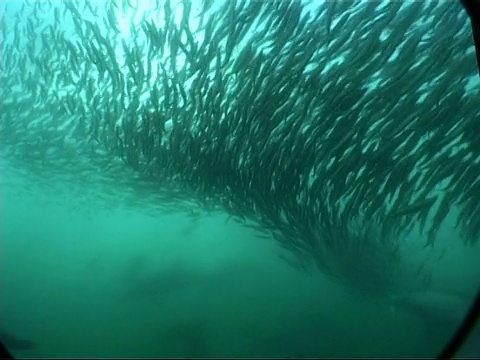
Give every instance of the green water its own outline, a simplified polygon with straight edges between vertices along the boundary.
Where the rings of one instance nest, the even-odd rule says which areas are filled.
[[[43,191],[27,178],[10,173],[4,166],[2,174],[1,241],[1,325],[18,336],[35,342],[38,347],[28,350],[11,349],[13,354],[20,357],[314,357],[403,357],[436,355],[447,335],[435,334],[416,314],[393,308],[386,302],[359,298],[316,271],[297,271],[278,258],[279,249],[272,239],[258,239],[252,230],[243,227],[222,214],[203,214],[195,218],[176,213],[152,216],[141,211],[124,208],[100,199],[101,190],[86,182],[83,187],[52,182],[51,188]],[[467,252],[449,247],[454,256],[447,255],[439,262],[435,279],[447,282],[474,281],[476,248]],[[459,270],[454,264],[461,257],[463,268]]]

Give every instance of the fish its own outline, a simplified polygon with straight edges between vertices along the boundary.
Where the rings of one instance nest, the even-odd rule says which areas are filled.
[[[396,209],[391,212],[390,216],[393,217],[408,215],[414,214],[423,211],[428,211],[437,200],[437,196],[431,196],[433,197],[423,199],[412,204],[404,206],[399,209]]]
[[[171,1],[159,2],[161,22],[130,1],[108,5],[100,23],[81,15],[101,11],[95,4],[53,3],[46,7],[24,7],[16,14],[5,18],[3,49],[2,91],[2,154],[36,173],[46,163],[75,181],[81,181],[75,173],[96,178],[92,163],[109,164],[101,167],[106,178],[115,179],[104,188],[115,188],[120,193],[145,192],[140,182],[150,184],[151,197],[158,196],[163,202],[129,202],[128,206],[148,203],[152,209],[190,210],[189,201],[198,202],[207,209],[220,208],[229,215],[252,221],[293,253],[309,254],[321,270],[345,279],[351,286],[367,287],[367,281],[351,281],[355,274],[340,269],[353,254],[360,253],[352,263],[377,277],[370,282],[383,284],[379,292],[387,292],[395,281],[393,274],[404,270],[401,255],[388,262],[372,253],[396,250],[407,232],[418,223],[426,245],[434,245],[439,228],[451,214],[451,207],[459,207],[456,224],[463,243],[477,243],[480,238],[480,200],[477,189],[480,178],[480,144],[478,140],[480,108],[475,56],[460,2],[398,2],[386,3],[326,2],[317,7],[307,7],[302,1],[284,2],[268,0],[237,3],[231,0],[218,6],[207,0],[199,10],[188,0],[174,12]],[[174,287],[167,278],[155,273],[139,281],[138,293],[146,292],[155,281]],[[124,33],[119,24],[120,17],[130,18],[130,28]],[[478,28],[473,15],[474,40]],[[437,194],[447,181],[447,192]],[[474,15],[468,1],[463,6]],[[124,174],[131,171],[136,175],[128,178]]]

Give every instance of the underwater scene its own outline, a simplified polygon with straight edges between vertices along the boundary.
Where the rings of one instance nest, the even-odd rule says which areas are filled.
[[[480,84],[469,18],[459,1],[184,0],[1,1],[0,340],[16,358],[91,358],[95,357],[194,358],[437,357],[459,327],[480,287]],[[457,356],[480,357],[480,329],[478,325]]]

